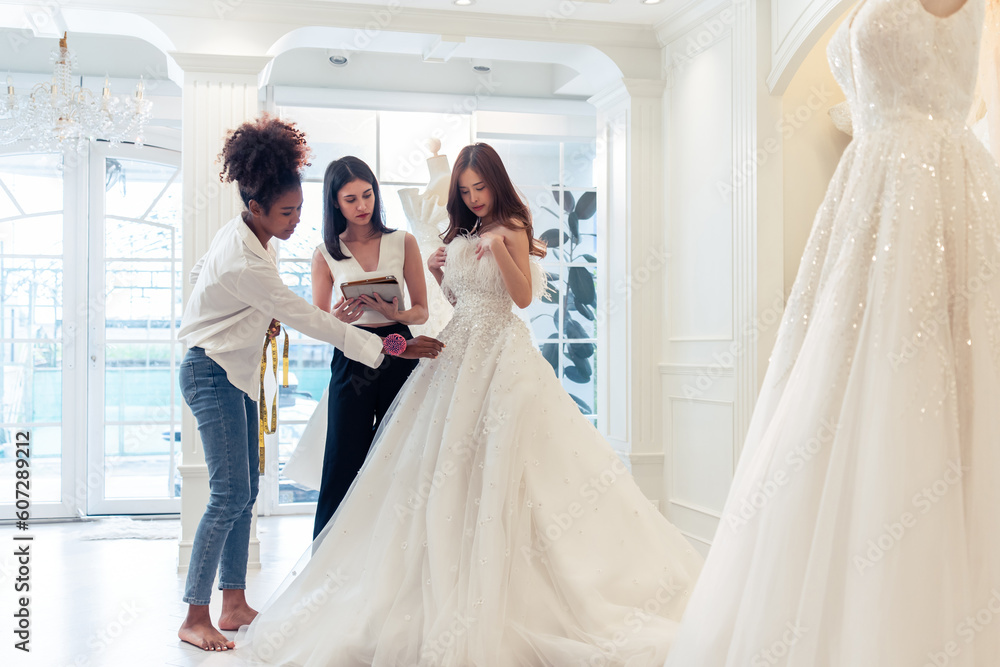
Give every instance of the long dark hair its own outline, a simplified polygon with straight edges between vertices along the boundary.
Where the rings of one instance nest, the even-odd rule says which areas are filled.
[[[337,205],[339,191],[354,180],[361,180],[370,184],[373,191],[374,204],[369,222],[371,234],[388,234],[395,231],[386,226],[379,185],[373,172],[365,162],[355,156],[346,156],[330,163],[325,172],[323,188],[324,211],[323,216],[323,238],[325,247],[334,260],[345,260],[348,256],[342,250],[340,235],[347,229],[348,223],[343,213]]]
[[[541,257],[546,255],[545,244],[534,238],[531,213],[529,207],[519,196],[499,156],[493,147],[485,143],[477,143],[464,147],[458,156],[452,173],[447,206],[450,224],[441,237],[445,244],[450,243],[459,233],[468,234],[472,232],[477,221],[477,215],[464,203],[459,186],[459,178],[469,167],[479,173],[493,195],[492,217],[495,222],[513,230],[525,230],[529,239],[529,253]]]
[[[265,113],[258,119],[246,122],[228,133],[222,152],[219,157],[223,164],[219,179],[224,182],[236,181],[242,201],[249,208],[250,201],[256,201],[267,215],[275,199],[301,184],[301,170],[308,165],[310,150],[307,146],[304,133],[293,124],[273,117]]]

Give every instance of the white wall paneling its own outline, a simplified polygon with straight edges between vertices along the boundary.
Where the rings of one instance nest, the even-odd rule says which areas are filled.
[[[735,469],[736,455],[733,444],[734,428],[734,405],[732,401],[721,400],[689,399],[682,396],[666,395],[667,407],[664,428],[672,444],[669,463],[672,493],[670,503],[717,518],[728,493],[729,483]]]
[[[670,221],[684,224],[670,224],[669,231],[670,265],[668,275],[667,329],[671,343],[712,340],[730,341],[733,334],[733,139],[734,127],[732,38],[728,28],[722,36],[682,66],[671,71],[668,101],[667,152],[670,162],[667,174],[669,196],[667,206]]]
[[[778,284],[777,309],[781,310],[780,205],[759,194],[780,188],[780,136],[774,138],[776,121],[780,119],[780,101],[769,99],[764,82],[768,60],[768,5],[737,0],[732,3],[699,4],[660,30],[669,85],[665,95],[666,187],[667,224],[663,232],[669,252],[663,315],[664,343],[660,366],[665,460],[664,481],[668,517],[693,540],[704,547],[712,540],[752,414],[762,371],[760,346],[772,343],[761,323],[762,309],[774,306],[774,300],[760,298]]]

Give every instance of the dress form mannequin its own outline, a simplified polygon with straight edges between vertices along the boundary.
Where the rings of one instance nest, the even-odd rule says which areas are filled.
[[[423,194],[418,193],[418,188],[405,188],[398,192],[412,232],[417,239],[421,255],[425,259],[443,244],[439,236],[447,227],[448,217],[446,208],[451,176],[451,169],[447,156],[438,154],[441,148],[441,141],[432,137],[428,142],[428,147],[433,154],[427,161],[430,174],[430,180]],[[425,277],[428,282],[428,321],[423,325],[410,327],[414,335],[435,335],[449,322],[453,308],[440,289],[435,287],[436,281],[425,266]]]
[[[988,137],[988,146],[995,159],[1000,160],[1000,0],[987,0],[985,10],[984,25],[975,101],[969,121],[982,139],[984,132]]]

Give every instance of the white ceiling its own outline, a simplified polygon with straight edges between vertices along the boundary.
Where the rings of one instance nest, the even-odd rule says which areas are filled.
[[[543,18],[549,19],[553,26],[553,30],[557,30],[559,21],[564,19],[654,25],[664,20],[676,9],[682,0],[666,0],[654,5],[645,5],[639,0],[475,0],[474,5],[463,7],[456,6],[452,0],[397,0],[396,4],[411,9],[444,10],[465,13],[476,13]],[[350,4],[371,6],[386,10],[387,0],[350,0]],[[327,0],[331,5],[346,4],[333,0]]]
[[[348,67],[335,67],[329,63],[327,50],[300,48],[283,53],[275,59],[269,82],[279,85],[357,90],[386,90],[465,95],[489,88],[488,94],[506,97],[552,98],[562,82],[574,78],[577,72],[556,64],[491,61],[492,71],[488,77],[475,73],[470,59],[454,58],[445,63],[426,63],[417,55],[366,52],[353,54]]]
[[[76,33],[69,35],[68,45],[76,57],[75,74],[133,79],[142,76],[148,80],[167,80],[166,57],[153,45],[139,39],[128,37]],[[58,47],[59,39],[47,37],[35,37],[20,30],[0,29],[0,72],[51,73],[53,66],[51,55]]]

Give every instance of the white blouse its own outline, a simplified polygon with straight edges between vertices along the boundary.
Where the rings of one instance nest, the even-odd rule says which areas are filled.
[[[327,342],[341,349],[347,357],[376,369],[383,361],[382,341],[379,336],[344,323],[298,296],[283,283],[278,271],[275,251],[271,243],[265,248],[239,215],[221,228],[214,238],[210,248],[193,269],[190,277],[195,286],[184,312],[178,337],[189,347],[202,347],[208,356],[224,369],[230,382],[255,400],[260,393],[260,362],[267,330],[273,318],[310,337]]]
[[[392,275],[398,282],[404,298],[397,308],[401,311],[407,309],[407,294],[404,277],[405,248],[406,232],[401,229],[387,234],[383,233],[379,240],[379,257],[375,271],[365,271],[357,260],[350,252],[345,243],[341,241],[341,249],[347,257],[343,260],[335,260],[329,253],[324,243],[317,247],[328,264],[333,280],[332,304],[335,304],[343,295],[341,288],[343,283]],[[366,310],[354,324],[366,326],[380,326],[395,324],[376,311]]]

